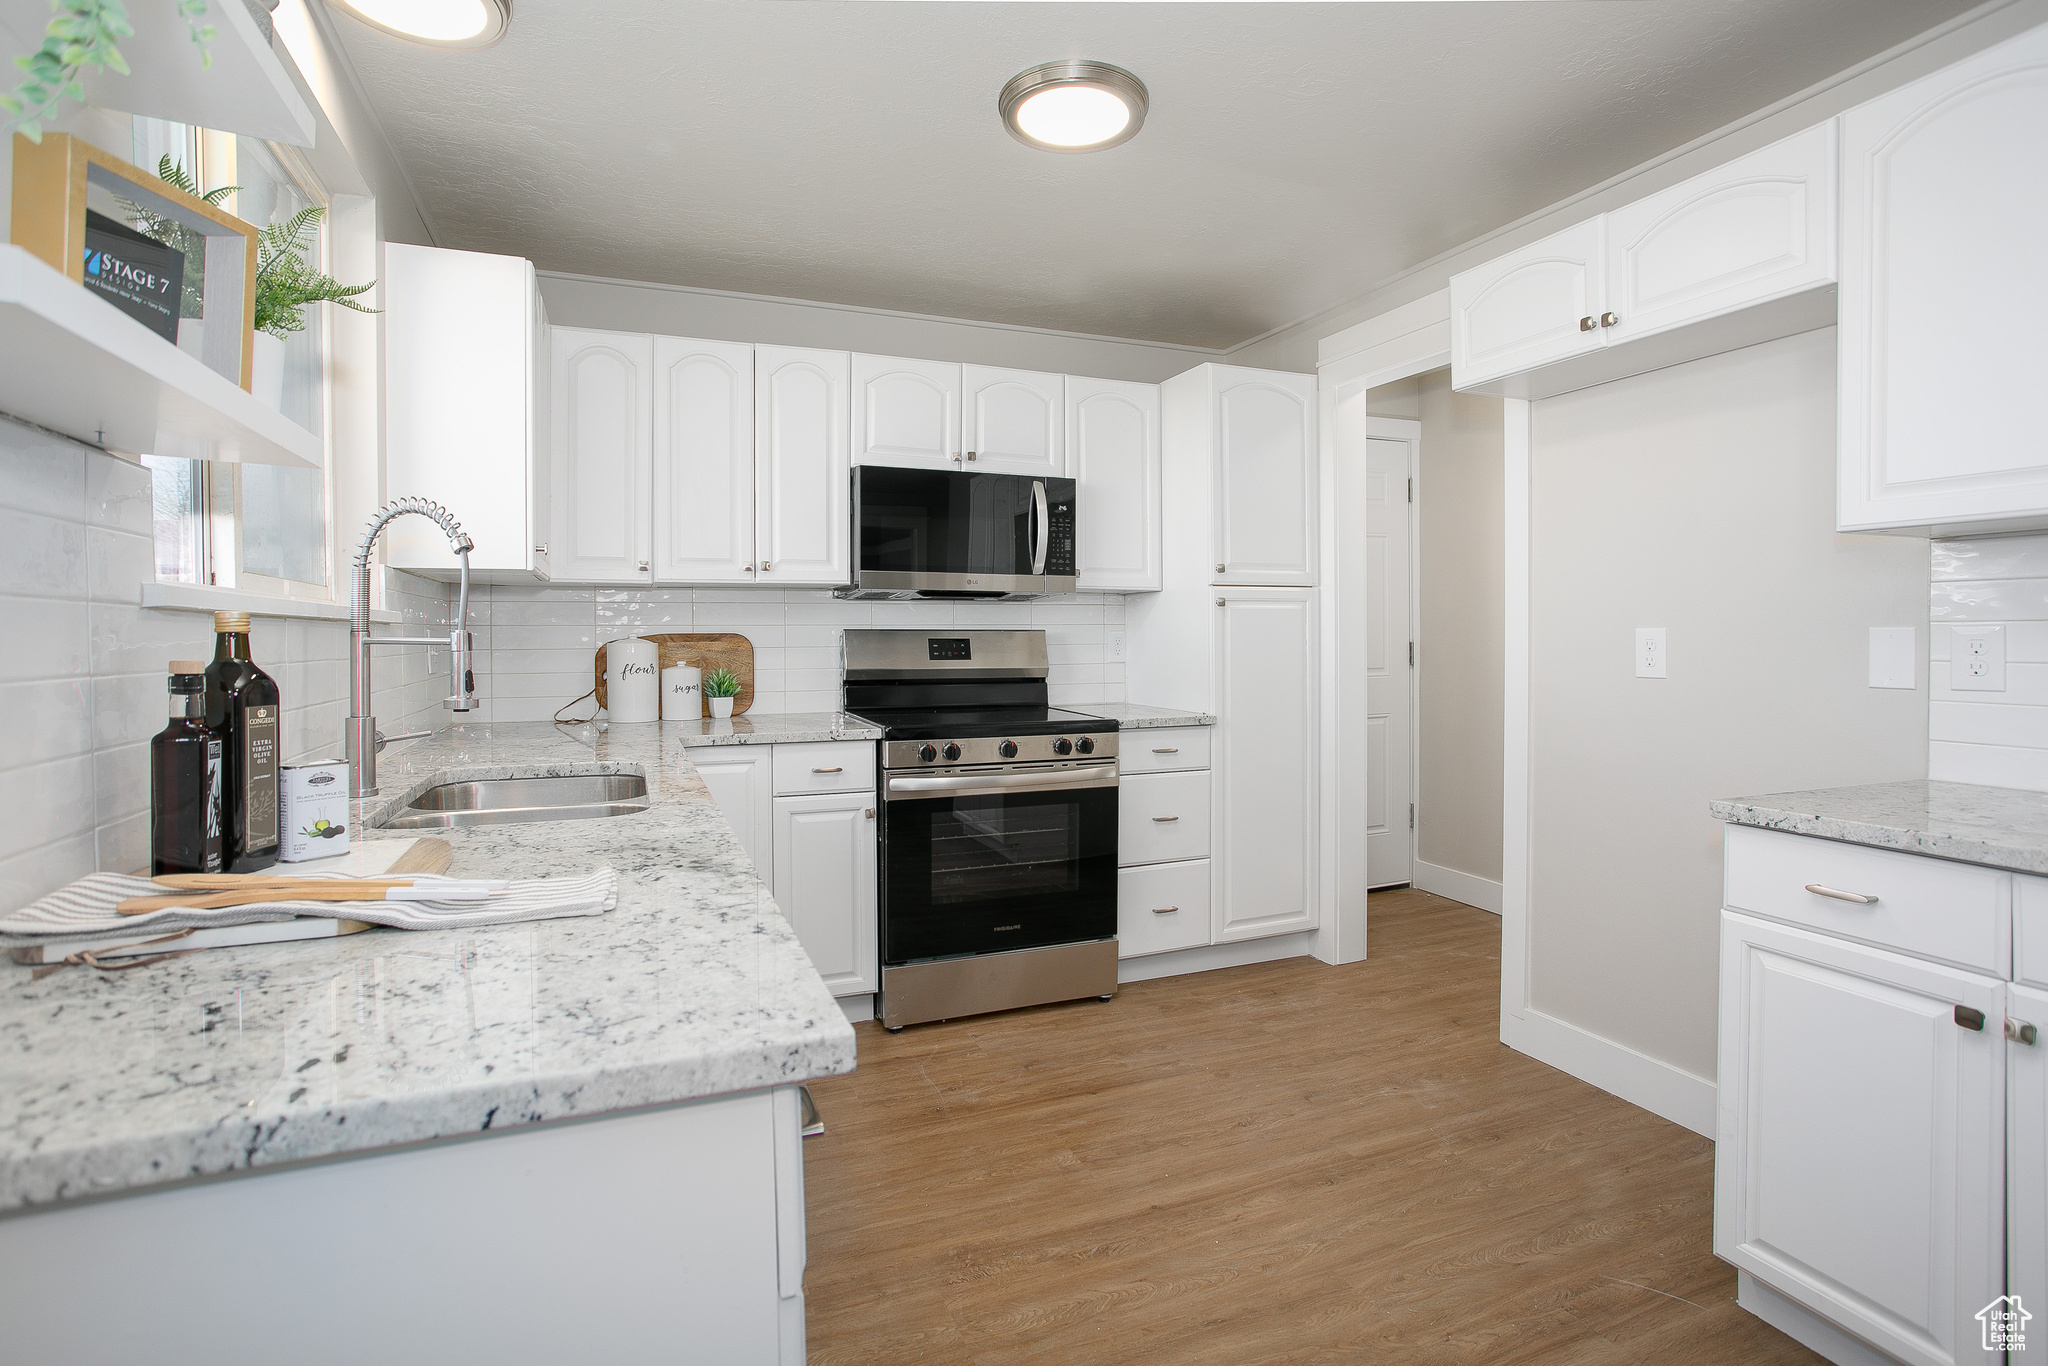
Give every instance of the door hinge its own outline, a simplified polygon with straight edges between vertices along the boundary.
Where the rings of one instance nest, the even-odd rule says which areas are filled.
[[[1409,803],[1409,827],[1412,831],[1415,827],[1415,804]]]
[[[1414,641],[1408,642],[1408,663],[1411,668],[1415,666],[1415,650]]]
[[[1407,481],[1407,501],[1412,504],[1413,500],[1413,480],[1411,476]]]

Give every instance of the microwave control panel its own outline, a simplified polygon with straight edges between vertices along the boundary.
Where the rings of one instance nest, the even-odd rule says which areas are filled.
[[[1075,522],[1073,497],[1053,499],[1049,504],[1048,546],[1044,573],[1050,577],[1073,577],[1075,573]]]

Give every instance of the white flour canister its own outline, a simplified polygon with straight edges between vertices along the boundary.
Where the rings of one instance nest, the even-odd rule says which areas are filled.
[[[660,720],[659,649],[654,642],[639,638],[612,640],[607,646],[607,711],[611,723],[650,723]]]
[[[662,720],[697,720],[703,716],[700,668],[685,663],[679,663],[662,670],[661,710]]]

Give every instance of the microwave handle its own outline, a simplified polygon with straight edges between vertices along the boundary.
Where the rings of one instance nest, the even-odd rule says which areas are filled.
[[[1044,480],[1034,480],[1032,486],[1033,510],[1035,517],[1036,527],[1031,574],[1042,576],[1046,571],[1046,563],[1049,545],[1049,512]]]

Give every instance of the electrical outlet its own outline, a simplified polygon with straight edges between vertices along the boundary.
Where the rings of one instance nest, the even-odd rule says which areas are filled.
[[[1635,628],[1635,676],[1639,678],[1667,678],[1667,667],[1666,628]]]
[[[1950,690],[1955,691],[2004,691],[2006,687],[2006,647],[2003,627],[1995,625],[1958,626],[1950,626]]]
[[[1108,639],[1109,649],[1108,653],[1111,660],[1123,660],[1125,656],[1125,636],[1120,632],[1110,634]]]
[[[1871,627],[1869,631],[1869,687],[1874,688],[1911,690],[1917,686],[1917,636],[1915,627]]]

